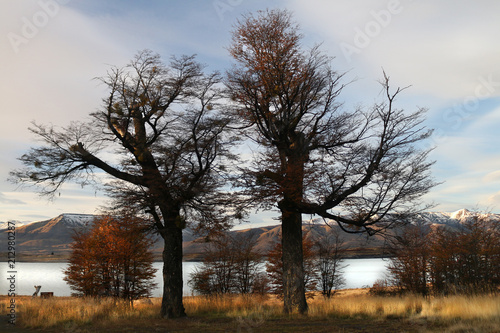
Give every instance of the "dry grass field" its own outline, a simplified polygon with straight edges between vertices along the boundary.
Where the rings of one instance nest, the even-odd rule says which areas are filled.
[[[500,332],[500,295],[467,297],[463,296],[424,299],[418,296],[392,297],[380,297],[368,295],[366,290],[345,290],[329,300],[319,296],[309,301],[310,306],[308,316],[302,316],[297,314],[283,315],[280,301],[270,296],[261,296],[185,297],[185,306],[189,317],[175,320],[165,320],[158,317],[161,299],[152,299],[152,304],[136,303],[132,309],[125,304],[111,299],[85,299],[65,297],[56,297],[49,299],[22,297],[16,297],[17,307],[16,311],[17,323],[13,326],[6,323],[7,308],[9,300],[5,295],[0,298],[2,321],[0,332],[136,332]]]

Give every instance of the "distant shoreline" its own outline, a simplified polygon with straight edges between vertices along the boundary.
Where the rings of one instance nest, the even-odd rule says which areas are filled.
[[[52,255],[50,254],[45,254],[28,253],[24,254],[17,254],[16,258],[16,262],[20,263],[25,262],[56,262],[67,263],[69,259],[69,253],[57,254]],[[358,259],[381,258],[390,258],[381,248],[367,248],[365,249],[354,249],[347,252],[345,259]],[[203,260],[203,253],[198,253],[196,254],[186,254],[183,258],[182,262],[199,262]],[[7,253],[0,253],[0,262],[7,262]],[[162,262],[161,254],[155,252],[154,262]]]

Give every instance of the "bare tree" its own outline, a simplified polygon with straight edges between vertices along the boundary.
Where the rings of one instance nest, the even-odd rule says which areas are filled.
[[[430,254],[429,275],[434,294],[462,293],[475,293],[497,291],[500,284],[500,232],[500,221],[496,218],[489,216],[481,216],[475,213],[454,228],[445,227],[437,228],[429,236],[430,248]]]
[[[432,226],[424,224],[417,220],[396,234],[392,239],[390,246],[392,256],[389,270],[394,281],[401,290],[427,295],[432,292],[436,294],[489,292],[497,290],[500,283],[500,240],[499,236],[500,222],[492,216],[475,213],[470,215],[467,219],[455,224]]]
[[[337,229],[327,229],[327,232],[316,237],[313,241],[316,250],[318,270],[318,279],[321,289],[323,295],[328,298],[335,294],[337,290],[341,288],[345,283],[342,270],[345,268],[343,261],[347,247],[344,239]]]
[[[236,233],[232,235],[225,233],[214,236],[206,247],[202,266],[192,273],[189,282],[194,290],[205,295],[216,294],[235,293],[246,294],[254,291],[255,282],[261,279],[259,266],[263,259],[261,254],[254,248],[258,240],[250,234],[244,235]]]
[[[202,267],[197,269],[191,276],[190,283],[195,291],[205,295],[214,294],[223,294],[232,293],[235,288],[234,282],[236,254],[232,249],[231,239],[223,234],[213,238],[207,245],[205,249],[205,255],[203,259]]]
[[[393,237],[388,238],[388,249],[391,256],[390,263],[388,268],[394,284],[402,291],[407,291],[424,295],[428,295],[429,291],[429,268],[431,256],[431,248],[430,235],[432,231],[429,225],[424,224],[419,221],[415,221],[414,224],[410,224],[397,231]]]
[[[122,206],[133,207],[140,213],[148,212],[153,218],[155,228],[164,240],[163,263],[163,277],[164,287],[161,313],[162,317],[180,317],[185,315],[182,299],[182,231],[188,221],[199,221],[198,226],[207,227],[213,225],[226,226],[225,213],[227,205],[219,204],[226,197],[219,191],[222,181],[223,158],[229,156],[227,143],[233,141],[224,132],[229,120],[220,113],[220,74],[205,74],[201,65],[191,56],[173,58],[169,65],[164,65],[159,56],[149,51],[142,51],[125,68],[113,68],[101,80],[109,91],[108,97],[104,98],[102,110],[91,114],[92,120],[87,123],[73,123],[66,128],[58,129],[49,126],[34,124],[31,130],[43,143],[42,147],[33,148],[20,158],[26,168],[11,172],[15,181],[41,185],[41,194],[54,195],[63,183],[75,180],[83,185],[100,183],[103,179],[109,191]],[[104,171],[108,177],[101,177]]]
[[[263,255],[256,248],[258,238],[256,236],[251,234],[241,234],[235,233],[232,238],[233,242],[233,250],[236,254],[235,267],[235,286],[238,293],[245,294],[254,292],[255,281],[259,279],[260,265],[263,260]]]
[[[346,113],[336,99],[344,87],[341,81],[343,76],[330,67],[331,59],[314,47],[308,51],[303,50],[301,44],[302,36],[288,11],[273,10],[245,16],[235,27],[229,52],[236,62],[227,76],[227,85],[234,103],[235,113],[246,133],[260,148],[255,155],[254,164],[242,172],[242,185],[247,189],[246,193],[256,204],[264,207],[277,206],[281,212],[283,259],[284,308],[286,314],[296,308],[301,313],[308,311],[305,296],[302,245],[302,214],[315,214],[338,223],[346,232],[378,232],[391,225],[388,213],[400,217],[413,212],[414,203],[435,184],[430,178],[430,163],[426,161],[429,151],[419,151],[415,145],[430,136],[431,132],[422,125],[425,109],[409,113],[395,107],[396,98],[403,89],[390,90],[388,77],[384,75],[382,83],[384,101],[366,110],[358,109]]]

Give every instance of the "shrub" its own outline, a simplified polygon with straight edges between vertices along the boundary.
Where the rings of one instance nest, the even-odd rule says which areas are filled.
[[[153,262],[153,254],[149,249],[153,239],[146,232],[146,225],[143,220],[131,217],[119,217],[103,216],[95,219],[90,229],[76,232],[73,238],[72,251],[64,278],[75,292],[75,296],[109,296],[118,297],[132,301],[140,297],[151,295],[151,291],[156,285],[150,281],[154,278],[155,271],[152,266]]]

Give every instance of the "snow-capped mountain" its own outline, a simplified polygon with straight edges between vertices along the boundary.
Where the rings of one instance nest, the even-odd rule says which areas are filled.
[[[450,212],[426,212],[418,214],[418,219],[427,224],[434,225],[442,225],[453,226],[462,223],[466,221],[473,216],[493,218],[494,219],[500,220],[500,214],[486,213],[473,212],[466,209],[462,209],[457,211],[449,213]]]
[[[83,228],[89,225],[96,216],[88,214],[62,214],[50,220],[34,222],[22,225],[16,224],[16,253],[28,255],[45,255],[54,253],[64,259],[70,252],[70,246],[75,229]],[[427,212],[419,214],[416,220],[426,224],[437,226],[456,227],[477,213],[462,209],[455,212]],[[264,253],[280,239],[281,229],[279,225],[265,227],[251,228],[243,230],[232,230],[232,234],[244,234],[257,240],[256,246]],[[351,248],[370,249],[375,249],[374,253],[379,253],[384,243],[382,235],[376,235],[370,238],[365,235],[342,234],[345,240]],[[184,236],[183,248],[184,254],[189,257],[198,255],[204,252],[207,239],[193,235],[192,231],[187,229],[183,232]],[[309,222],[305,221],[303,227],[311,236],[316,237],[330,229],[322,222],[313,220]],[[1,234],[8,230],[0,230],[0,252],[6,248],[7,237]],[[156,253],[161,253],[163,245],[160,239],[153,248]],[[487,216],[500,220],[500,214],[478,214]],[[338,228],[333,224],[333,228]]]
[[[72,241],[72,236],[75,230],[84,227],[94,219],[96,215],[84,214],[62,214],[49,220],[26,223],[23,225],[16,224],[15,234],[16,248],[16,253],[23,254],[50,254],[54,252],[65,252],[69,251],[69,245]],[[0,249],[7,249],[6,245],[7,237],[0,236]],[[4,229],[0,233],[5,233],[8,231]]]
[[[56,221],[58,223],[63,223],[68,226],[71,227],[80,227],[89,225],[94,219],[95,219],[96,215],[88,214],[70,214],[66,213],[60,215],[52,220],[52,221]]]
[[[55,218],[49,220],[28,222],[15,221],[4,222],[0,222],[0,230],[8,228],[9,224],[12,225],[12,222],[14,222],[16,228],[17,228],[31,224],[37,223],[41,223],[49,221],[54,221],[61,222],[68,226],[84,226],[89,224],[95,217],[95,215],[87,214],[72,214],[67,213],[59,215]]]
[[[7,229],[10,224],[11,226],[13,222],[15,226],[15,227],[19,227],[25,225],[26,223],[19,221],[10,221],[6,222],[0,222],[0,230],[5,229]]]

